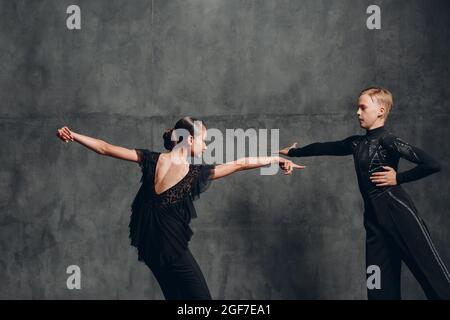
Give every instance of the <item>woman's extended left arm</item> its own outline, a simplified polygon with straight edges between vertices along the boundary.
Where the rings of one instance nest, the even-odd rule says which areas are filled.
[[[229,175],[239,171],[248,170],[262,167],[270,164],[275,163],[279,164],[284,173],[288,175],[292,174],[294,169],[303,169],[306,167],[294,163],[290,160],[276,156],[271,157],[249,157],[243,158],[233,161],[222,164],[216,165],[213,173],[210,178],[211,180],[221,178]]]

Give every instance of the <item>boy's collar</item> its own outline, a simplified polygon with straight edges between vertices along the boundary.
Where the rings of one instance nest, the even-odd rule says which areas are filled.
[[[382,126],[374,129],[366,130],[366,136],[370,137],[374,137],[379,135],[380,134],[384,133],[386,130],[384,126]]]

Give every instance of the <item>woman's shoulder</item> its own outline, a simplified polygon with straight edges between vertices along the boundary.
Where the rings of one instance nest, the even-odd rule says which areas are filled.
[[[213,164],[191,164],[190,166],[191,170],[194,174],[198,176],[202,175],[206,175],[210,174],[213,169],[214,171],[215,165]]]
[[[152,160],[157,159],[161,152],[157,152],[146,148],[135,148],[139,158],[139,162],[143,162],[143,160]]]
[[[148,175],[150,173],[154,172],[155,167],[159,157],[161,153],[145,148],[135,148],[136,151],[138,155],[138,163],[142,171],[143,175],[143,177]],[[142,177],[141,182],[143,179]]]
[[[148,156],[160,154],[162,152],[157,152],[149,149],[147,148],[134,148],[138,154],[138,155],[143,156]]]

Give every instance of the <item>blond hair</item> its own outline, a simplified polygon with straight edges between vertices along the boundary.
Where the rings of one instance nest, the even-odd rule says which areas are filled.
[[[370,87],[361,91],[360,96],[364,95],[365,94],[369,95],[371,97],[372,101],[374,100],[378,103],[384,106],[386,110],[384,118],[386,119],[388,116],[390,111],[391,111],[393,104],[393,97],[390,91],[384,88],[378,87]]]

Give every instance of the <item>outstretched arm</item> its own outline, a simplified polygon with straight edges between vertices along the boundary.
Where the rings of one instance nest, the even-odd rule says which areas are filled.
[[[91,150],[101,155],[113,157],[118,159],[136,162],[140,162],[140,156],[138,152],[134,149],[130,149],[110,144],[102,140],[80,134],[70,130],[68,127],[63,127],[58,129],[57,136],[62,140],[66,142],[75,141],[86,147]]]
[[[292,174],[294,169],[303,169],[306,167],[298,165],[287,159],[281,157],[275,156],[273,157],[252,157],[242,158],[235,161],[228,162],[224,164],[216,165],[213,173],[210,178],[211,180],[221,178],[229,175],[236,172],[240,171],[253,169],[262,167],[270,164],[275,163],[279,164],[283,171],[287,174]]]
[[[320,156],[324,156],[328,155],[333,156],[343,156],[352,154],[353,150],[353,146],[352,145],[357,138],[357,136],[353,136],[346,139],[340,141],[326,142],[319,142],[310,144],[301,148],[297,148],[297,143],[295,143],[291,146],[283,149],[278,153],[292,157],[299,157]]]

